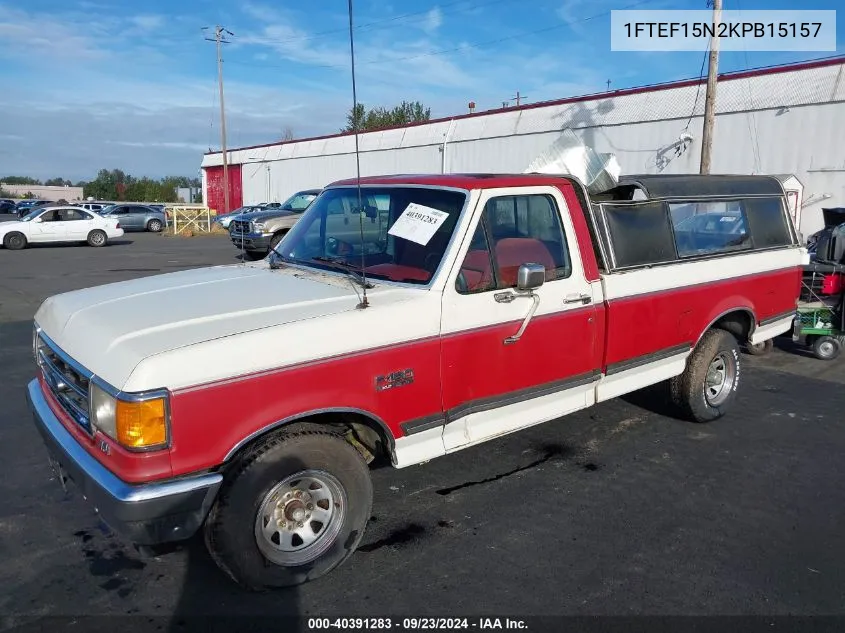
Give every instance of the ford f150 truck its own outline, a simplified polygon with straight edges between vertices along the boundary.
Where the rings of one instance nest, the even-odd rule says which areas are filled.
[[[382,457],[399,468],[424,462],[663,381],[678,410],[695,423],[716,420],[729,410],[742,383],[740,345],[761,343],[791,329],[806,251],[799,246],[779,181],[763,176],[648,176],[623,178],[611,189],[593,197],[572,177],[526,174],[373,177],[331,184],[317,199],[265,261],[175,272],[48,297],[35,316],[33,345],[39,374],[28,386],[29,403],[54,465],[70,477],[107,524],[139,546],[183,540],[201,531],[217,565],[248,589],[292,585],[320,577],[344,561],[358,547],[371,513],[372,487],[367,464]]]

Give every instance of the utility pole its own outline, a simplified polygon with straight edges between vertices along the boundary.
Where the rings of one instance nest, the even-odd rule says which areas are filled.
[[[515,101],[515,104],[517,107],[520,106],[521,102],[525,95],[521,95],[519,91],[517,91],[515,97],[511,100]]]
[[[230,194],[228,174],[228,162],[226,136],[226,127],[225,110],[222,60],[222,44],[230,43],[225,38],[225,34],[232,36],[235,34],[219,25],[215,27],[215,34],[214,38],[205,38],[206,40],[215,42],[216,46],[219,91],[220,107],[221,129],[221,143],[223,166],[224,214],[228,213],[230,209]]]
[[[710,48],[708,75],[706,91],[701,153],[700,174],[705,175],[710,173],[716,101],[719,50],[719,25],[721,21],[722,0],[712,0],[713,8],[713,18],[714,34],[711,39]]]

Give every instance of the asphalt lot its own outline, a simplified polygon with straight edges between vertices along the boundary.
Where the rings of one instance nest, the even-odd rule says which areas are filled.
[[[171,238],[147,234],[127,234],[123,240],[101,249],[78,246],[42,246],[14,253],[0,248],[0,562],[0,631],[26,616],[128,614],[177,618],[192,615],[525,615],[627,615],[842,614],[845,603],[845,492],[843,458],[845,451],[845,359],[826,364],[795,351],[784,338],[770,357],[747,357],[738,407],[730,417],[704,426],[665,417],[659,392],[640,393],[401,472],[386,468],[374,472],[376,504],[362,547],[346,564],[323,579],[295,590],[246,594],[217,571],[198,541],[160,558],[144,558],[105,529],[73,489],[65,496],[50,470],[42,444],[28,417],[23,388],[35,372],[31,356],[31,318],[44,297],[63,291],[197,266],[235,263],[237,254],[225,237]]]

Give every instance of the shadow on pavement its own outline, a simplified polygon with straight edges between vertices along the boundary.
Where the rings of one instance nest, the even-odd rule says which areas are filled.
[[[26,249],[40,249],[73,248],[90,248],[94,249],[84,242],[59,242],[55,243],[28,243]],[[115,246],[127,246],[135,243],[131,240],[123,239],[116,239],[108,241],[104,248],[107,248]]]

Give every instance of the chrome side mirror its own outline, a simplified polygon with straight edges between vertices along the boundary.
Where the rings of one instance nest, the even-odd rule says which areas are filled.
[[[520,266],[518,270],[517,281],[517,290],[522,291],[530,291],[542,286],[545,280],[546,270],[544,265],[533,263],[525,263]]]
[[[41,217],[37,217],[32,220],[33,223],[39,223],[43,222],[43,219]]]

